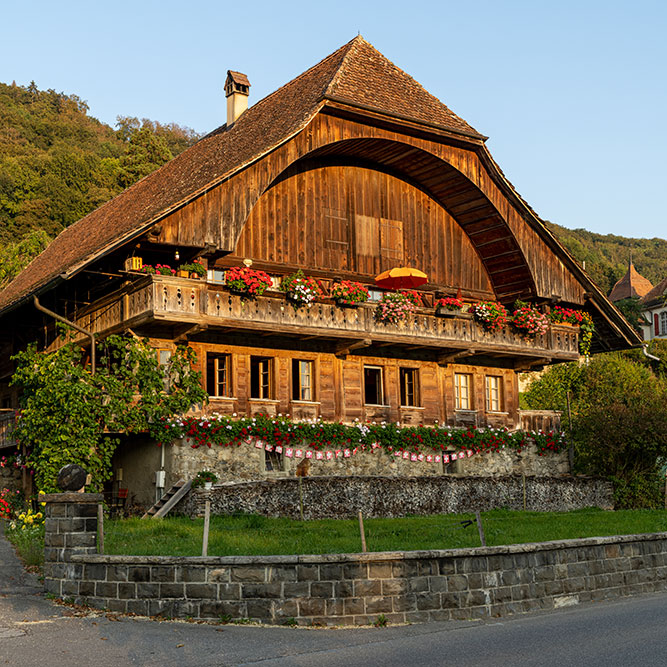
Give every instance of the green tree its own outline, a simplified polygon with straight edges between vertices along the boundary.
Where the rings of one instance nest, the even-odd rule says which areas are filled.
[[[11,243],[4,246],[0,246],[0,290],[22,271],[44,248],[46,248],[51,239],[44,230],[36,229],[27,233],[22,239],[15,243]]]
[[[91,490],[100,490],[111,473],[111,459],[119,438],[110,434],[150,432],[170,416],[186,413],[193,405],[207,401],[206,395],[201,387],[200,374],[193,370],[194,351],[187,347],[178,347],[165,368],[159,365],[155,350],[145,341],[111,335],[98,347],[102,353],[95,375],[84,361],[84,350],[72,342],[67,342],[55,352],[41,353],[33,346],[15,356],[16,368],[12,383],[22,390],[22,406],[15,432],[16,441],[28,451],[27,463],[35,470],[35,480],[40,490],[55,491],[58,470],[67,463],[78,463],[92,475]]]

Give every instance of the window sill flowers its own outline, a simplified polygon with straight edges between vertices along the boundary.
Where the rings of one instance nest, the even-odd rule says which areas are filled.
[[[181,264],[178,268],[178,275],[181,277],[199,279],[205,276],[207,272],[201,260],[197,259],[192,262],[193,263]]]
[[[489,331],[493,331],[501,329],[508,323],[508,314],[506,308],[500,303],[492,301],[482,301],[472,305],[469,310],[473,315],[476,321],[480,323],[485,330]]]
[[[336,282],[332,285],[330,293],[331,297],[336,301],[338,305],[346,306],[355,305],[366,302],[369,297],[368,289],[362,283],[344,280]]]
[[[454,297],[445,297],[437,300],[434,304],[436,315],[453,317],[456,312],[463,310],[464,302],[461,299]]]
[[[515,330],[525,337],[532,338],[538,335],[543,335],[548,331],[549,325],[549,317],[535,308],[523,302],[516,302],[515,309],[511,317],[511,323]]]
[[[556,324],[578,326],[580,327],[579,345],[580,353],[585,356],[589,355],[592,341],[592,337],[595,330],[594,324],[591,316],[588,312],[555,306],[549,315],[550,321]]]
[[[267,288],[272,286],[272,280],[270,276],[263,271],[252,269],[243,265],[243,267],[234,267],[226,271],[225,276],[225,284],[230,291],[248,298],[253,298],[262,295]]]
[[[404,292],[388,292],[383,295],[375,310],[375,317],[376,321],[386,324],[396,324],[405,320],[407,316],[415,311],[415,304],[408,294]]]
[[[291,301],[295,308],[305,306],[310,307],[315,299],[321,297],[323,294],[321,287],[315,279],[304,275],[302,270],[300,270],[282,279],[281,284],[281,288],[286,294],[287,298]]]

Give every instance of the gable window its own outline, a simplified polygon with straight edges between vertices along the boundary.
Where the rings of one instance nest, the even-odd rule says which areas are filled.
[[[400,395],[400,402],[401,406],[420,406],[419,391],[419,380],[418,369],[412,368],[399,368]]]
[[[499,412],[503,410],[502,389],[502,378],[499,376],[486,376],[486,407],[487,411],[495,412]]]
[[[376,366],[364,366],[364,403],[367,405],[384,405],[383,372],[382,367]]]
[[[468,410],[472,409],[472,398],[471,394],[472,384],[472,377],[470,374],[462,373],[454,373],[455,397],[455,409],[460,410]]]
[[[217,354],[207,353],[207,380],[206,384],[207,388],[207,392],[210,396],[225,397],[232,397],[231,382],[231,355],[227,354]]]
[[[260,399],[273,399],[273,359],[269,357],[251,357],[250,367],[251,383],[251,398]]]
[[[300,360],[294,359],[292,362],[292,399],[300,401],[314,401],[313,367],[314,368],[313,361],[307,360]]]

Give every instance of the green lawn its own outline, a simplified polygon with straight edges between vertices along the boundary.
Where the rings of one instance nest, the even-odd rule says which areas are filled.
[[[208,553],[212,555],[246,555],[348,553],[361,551],[358,522],[354,520],[330,520],[304,521],[247,515],[226,517],[212,517]],[[506,510],[496,510],[481,513],[488,546],[586,537],[667,531],[667,510],[629,510],[609,512],[592,508],[564,513],[519,512]],[[466,528],[460,524],[463,520],[475,518],[473,514],[364,520],[368,551],[437,549],[480,546],[477,528],[474,522]],[[204,521],[178,517],[162,519],[105,520],[105,552],[109,554],[200,556]]]

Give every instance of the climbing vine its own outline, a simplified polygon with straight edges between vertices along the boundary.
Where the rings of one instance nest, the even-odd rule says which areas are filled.
[[[57,490],[56,479],[59,468],[68,463],[78,463],[91,474],[92,480],[88,490],[99,491],[111,473],[111,459],[119,440],[116,434],[145,432],[168,416],[184,413],[195,404],[204,402],[207,396],[201,387],[200,374],[192,368],[196,356],[192,348],[178,347],[165,367],[159,364],[155,350],[145,341],[119,336],[110,336],[98,345],[99,361],[95,375],[84,361],[84,353],[78,345],[68,342],[54,352],[39,352],[34,345],[13,356],[17,368],[11,382],[22,390],[22,406],[17,417],[15,436],[18,443],[26,448],[26,464],[33,469],[38,487],[48,492]]]

